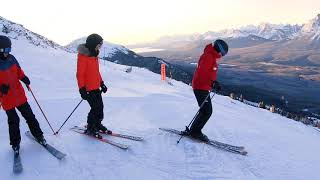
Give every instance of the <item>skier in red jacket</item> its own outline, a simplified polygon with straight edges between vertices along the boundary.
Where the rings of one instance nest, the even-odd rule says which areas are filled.
[[[103,108],[103,104],[101,92],[107,93],[107,88],[102,79],[99,70],[99,58],[98,60],[99,50],[103,43],[103,39],[100,35],[96,34],[92,34],[87,37],[85,44],[80,44],[78,47],[77,72],[76,76],[77,78],[79,90],[81,97],[85,100],[87,100],[91,108],[87,118],[87,125],[86,134],[101,138],[98,131],[102,131],[112,133],[101,123],[104,117]]]
[[[26,96],[23,88],[20,82],[21,80],[26,86],[30,86],[30,80],[24,73],[15,57],[11,53],[11,41],[8,37],[4,36],[0,36],[0,101],[4,110],[5,110],[8,117],[9,133],[10,139],[10,143],[15,153],[19,153],[20,144],[21,138],[19,124],[19,117],[16,111],[16,107],[25,119],[27,123],[32,134],[40,144],[45,145],[46,142],[43,136],[43,133],[36,118],[35,117],[29,104],[28,104]]]
[[[201,131],[209,119],[212,113],[212,107],[211,100],[206,98],[211,90],[221,91],[221,87],[219,83],[216,79],[217,79],[218,64],[217,62],[220,58],[228,53],[228,46],[226,42],[222,40],[218,39],[213,43],[209,44],[205,47],[204,52],[201,56],[199,60],[198,65],[194,73],[192,84],[193,90],[199,106],[204,102],[204,106],[200,109],[199,113],[192,124],[190,130],[187,129],[188,133],[193,137],[204,141],[208,141],[208,137]]]

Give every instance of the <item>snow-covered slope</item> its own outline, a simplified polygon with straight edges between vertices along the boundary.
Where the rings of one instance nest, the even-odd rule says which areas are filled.
[[[216,95],[213,99],[213,115],[203,131],[210,137],[224,142],[245,146],[249,152],[248,156],[242,156],[226,152],[185,139],[176,145],[177,136],[158,131],[158,127],[168,127],[183,129],[189,122],[197,110],[196,102],[190,87],[177,81],[172,81],[173,86],[167,84],[160,81],[160,76],[144,69],[134,68],[131,73],[124,72],[127,67],[108,62],[101,64],[100,69],[103,78],[109,88],[108,93],[103,96],[105,118],[103,124],[116,131],[145,137],[145,142],[135,142],[116,138],[106,137],[110,139],[132,145],[128,151],[124,151],[112,146],[72,132],[68,129],[75,125],[84,125],[89,107],[87,103],[83,102],[57,137],[53,135],[33,100],[31,95],[27,92],[30,103],[44,131],[47,141],[67,154],[66,159],[60,162],[54,158],[38,145],[22,135],[21,154],[24,171],[19,175],[12,175],[12,151],[9,144],[6,116],[4,111],[0,111],[0,163],[0,179],[10,180],[17,179],[30,180],[83,179],[87,180],[102,179],[237,179],[245,180],[264,179],[318,179],[318,174],[317,170],[320,166],[320,158],[317,154],[320,150],[319,138],[320,133],[311,128],[299,123],[261,109],[251,107],[223,96]],[[76,70],[76,54],[66,52],[60,49],[42,48],[30,44],[28,40],[23,38],[17,40],[13,39],[13,53],[31,80],[31,87],[55,129],[59,127],[80,100],[75,76]],[[21,117],[21,132],[25,132],[27,128],[25,122]]]
[[[0,16],[0,33],[9,37],[13,39],[20,40],[27,40],[29,44],[30,43],[36,46],[38,46],[44,48],[63,49],[61,50],[69,51],[69,49],[63,47],[54,42],[53,41],[46,38],[23,27],[23,26],[10,21]]]
[[[101,58],[104,57],[110,57],[114,55],[116,53],[121,52],[125,54],[128,54],[129,52],[129,50],[123,46],[115,44],[105,41],[104,41],[101,49],[101,53],[100,54]],[[80,38],[76,40],[75,40],[66,46],[69,49],[74,50],[72,51],[76,52],[78,45],[81,44],[85,43],[86,39],[86,37],[82,37],[84,38]]]

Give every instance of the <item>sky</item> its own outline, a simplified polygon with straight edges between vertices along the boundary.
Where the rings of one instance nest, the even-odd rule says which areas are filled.
[[[171,35],[179,35],[197,33],[203,33],[209,31],[216,31],[228,28],[235,28],[250,24],[257,25],[264,22],[277,23],[281,23],[302,24],[315,17],[320,13],[320,0],[86,0],[54,0],[50,1],[44,0],[0,0],[1,6],[0,16],[12,21],[23,25],[30,30],[42,35],[62,45],[65,45],[78,38],[86,36],[92,33],[98,33],[107,41],[118,44],[127,45],[152,41],[162,36]]]

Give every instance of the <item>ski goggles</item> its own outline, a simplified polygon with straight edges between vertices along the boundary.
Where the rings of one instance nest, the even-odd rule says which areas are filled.
[[[11,47],[7,48],[4,48],[0,49],[0,52],[3,53],[10,53],[11,51]]]
[[[222,45],[219,43],[217,43],[218,46],[220,50],[222,56],[225,56],[226,54],[226,52]]]

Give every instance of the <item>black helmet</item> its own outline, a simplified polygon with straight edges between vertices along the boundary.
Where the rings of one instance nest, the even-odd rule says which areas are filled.
[[[0,35],[0,52],[5,52],[5,49],[10,48],[11,48],[11,44],[12,46],[11,41],[7,36],[4,36]]]
[[[97,45],[103,42],[103,39],[100,35],[96,34],[92,34],[88,36],[86,40],[86,44],[85,44],[87,48],[91,49],[95,49]]]
[[[228,44],[224,41],[220,39],[219,39],[215,41],[214,40],[213,46],[218,53],[221,53],[222,56],[225,56],[228,52]]]

